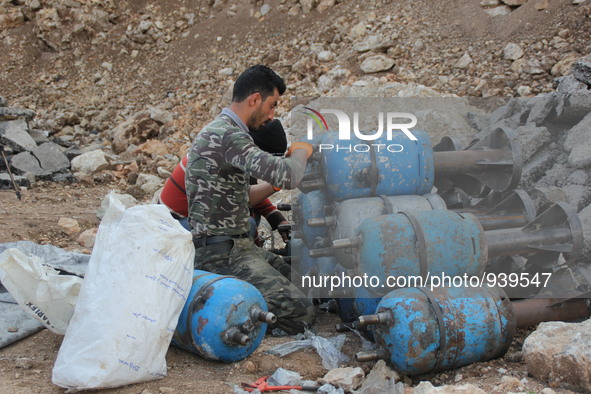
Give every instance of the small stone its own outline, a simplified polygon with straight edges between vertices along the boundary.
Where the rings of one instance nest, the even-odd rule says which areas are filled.
[[[377,55],[366,58],[361,65],[362,71],[367,74],[374,73],[382,71],[386,71],[390,69],[394,66],[395,62],[394,60],[384,55]]]
[[[76,242],[80,245],[86,248],[90,249],[94,246],[98,229],[99,228],[95,228],[91,229],[88,229],[81,233]]]
[[[467,52],[463,54],[463,55],[458,61],[456,64],[456,67],[459,68],[464,69],[468,67],[472,62],[472,59],[468,53]]]
[[[19,331],[18,327],[14,326],[11,326],[7,328],[7,331],[11,333],[15,333]]]
[[[226,68],[220,69],[218,73],[221,75],[230,76],[234,73],[234,68],[228,67]]]
[[[259,10],[261,16],[264,16],[270,12],[272,7],[268,4],[262,4],[264,5],[260,8],[260,12]]]
[[[505,47],[503,51],[503,55],[505,59],[510,60],[516,60],[520,58],[524,55],[524,51],[522,49],[518,44],[512,43],[508,43]]]
[[[334,52],[330,51],[322,51],[318,53],[318,61],[321,62],[328,62],[334,59],[335,55]]]
[[[330,370],[324,377],[320,379],[320,383],[323,384],[328,383],[334,385],[332,386],[340,387],[347,391],[351,391],[357,389],[361,384],[361,382],[365,375],[363,371],[360,367],[347,367],[345,368],[338,368]]]
[[[248,360],[243,363],[243,367],[246,372],[251,373],[255,373],[257,370],[257,366],[252,361]]]
[[[548,4],[549,0],[537,0],[536,4],[534,6],[535,9],[539,11],[543,11],[544,10],[548,7],[549,3]]]
[[[509,6],[505,5],[501,5],[493,8],[488,9],[484,9],[486,13],[493,17],[507,15],[511,13],[511,9]]]
[[[322,13],[335,6],[336,4],[336,0],[320,0],[320,2],[317,6],[316,8],[318,12]]]
[[[75,219],[67,218],[60,218],[58,222],[58,226],[60,226],[65,233],[71,236],[73,236],[79,233],[81,229],[79,224]]]
[[[520,97],[530,96],[532,92],[530,87],[522,85],[517,88],[517,92]]]
[[[517,7],[515,6],[520,6],[526,3],[529,0],[502,0],[502,2],[510,6]]]
[[[480,3],[481,6],[486,8],[487,7],[491,7],[501,5],[500,0],[482,0]]]
[[[176,390],[174,388],[168,387],[160,387],[159,389],[159,393],[165,394],[166,393],[174,393]]]
[[[15,360],[15,365],[17,368],[24,369],[31,369],[33,365],[33,363],[31,359],[27,358],[19,358]]]

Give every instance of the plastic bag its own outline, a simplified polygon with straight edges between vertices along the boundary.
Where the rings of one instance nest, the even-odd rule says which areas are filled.
[[[157,379],[166,376],[166,363],[165,356],[190,289],[193,270],[194,249],[191,235],[172,216],[164,205],[142,205],[127,209],[116,199],[110,197],[110,204],[99,227],[96,240],[73,316],[59,351],[53,370],[52,382],[62,387],[82,389],[114,387]]]
[[[0,281],[23,309],[47,328],[57,334],[64,335],[74,311],[75,305],[83,279],[73,275],[59,275],[57,270],[46,264],[38,256],[28,256],[17,248],[9,248],[0,254]]]
[[[323,366],[329,370],[339,367],[342,364],[350,360],[346,355],[341,352],[343,346],[346,339],[346,335],[342,334],[335,337],[326,338],[318,336],[310,331],[305,331],[304,338],[306,338],[280,344],[266,351],[267,353],[281,357],[299,350],[310,348],[315,348],[321,358]]]

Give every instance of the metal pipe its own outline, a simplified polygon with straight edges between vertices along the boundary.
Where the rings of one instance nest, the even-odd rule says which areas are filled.
[[[254,307],[251,311],[251,318],[256,321],[272,324],[276,323],[277,319],[276,315],[271,312],[265,311],[258,307]]]
[[[238,328],[234,327],[229,328],[224,334],[224,336],[229,343],[233,343],[244,346],[248,344],[251,340],[250,337],[241,332]]]
[[[536,232],[525,232],[520,229],[505,229],[489,231],[485,232],[485,237],[488,248],[488,257],[506,256],[513,255],[523,255],[545,249],[544,246],[553,247],[554,251],[560,251],[560,244],[568,244],[572,239],[572,232],[567,228],[551,228],[547,229],[541,229]],[[570,251],[565,249],[565,252]]]
[[[375,324],[381,324],[387,322],[390,316],[389,313],[385,312],[381,312],[371,315],[363,315],[358,317],[358,322],[359,326],[365,326]]]
[[[320,179],[318,179],[314,180],[302,181],[300,184],[299,189],[305,193],[323,188],[325,185],[324,181]]]
[[[381,359],[386,359],[388,358],[387,354],[383,351],[381,350],[374,350],[372,351],[368,351],[358,352],[355,356],[356,361],[363,362],[373,361]]]
[[[491,230],[505,228],[523,227],[536,218],[536,211],[535,204],[528,194],[523,190],[515,190],[508,196],[490,208],[485,208],[459,209],[453,211],[459,213],[472,213],[477,217],[484,230]]]
[[[308,219],[307,224],[310,227],[314,228],[319,227],[334,226],[336,223],[336,217],[332,216],[327,216],[329,217],[321,218],[314,218]]]
[[[568,300],[560,299],[525,299],[523,300],[512,301],[512,305],[518,328],[526,328],[547,321],[574,321],[589,318],[591,314],[589,299],[572,299]]]
[[[309,257],[315,258],[326,257],[330,257],[334,255],[334,249],[332,248],[320,248],[316,249],[313,249],[309,250]]]
[[[504,150],[477,151],[471,150],[463,150],[465,151],[445,152],[433,152],[434,166],[435,176],[447,176],[466,173],[477,174],[485,172],[490,165],[499,164],[508,165],[512,164],[512,157]]]
[[[360,246],[362,243],[362,238],[357,236],[358,237],[353,237],[349,238],[334,240],[332,242],[334,250],[335,249],[339,249],[354,248]]]
[[[565,203],[558,202],[550,207],[521,229],[511,229],[484,231],[485,240],[488,247],[488,257],[515,255],[522,255],[534,253],[550,253],[554,254],[567,253],[579,254],[582,250],[583,244],[582,225],[576,211]]]
[[[4,147],[0,144],[0,152],[2,155],[5,164],[14,189],[17,197],[20,202],[21,198],[21,194],[19,189],[16,184],[13,174],[11,170],[10,165],[5,155],[4,151]]]
[[[460,151],[456,150],[449,151],[445,148],[433,152],[435,186],[445,191],[450,185],[454,185],[464,190],[470,194],[479,193],[484,184],[494,191],[503,191],[515,189],[521,178],[521,149],[516,134],[511,130],[505,127],[499,127],[465,150]]]

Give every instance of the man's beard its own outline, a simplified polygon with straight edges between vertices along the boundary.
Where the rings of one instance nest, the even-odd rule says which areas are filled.
[[[258,129],[268,122],[268,119],[265,119],[265,116],[263,115],[261,110],[262,104],[257,109],[251,116],[249,120],[248,119],[247,127],[252,130],[256,130]]]

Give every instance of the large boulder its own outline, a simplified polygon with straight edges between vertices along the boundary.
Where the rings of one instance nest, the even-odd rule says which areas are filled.
[[[529,373],[540,380],[548,381],[552,384],[557,384],[572,390],[584,392],[591,392],[591,320],[587,320],[581,323],[547,322],[540,324],[536,330],[523,343],[523,355]]]

